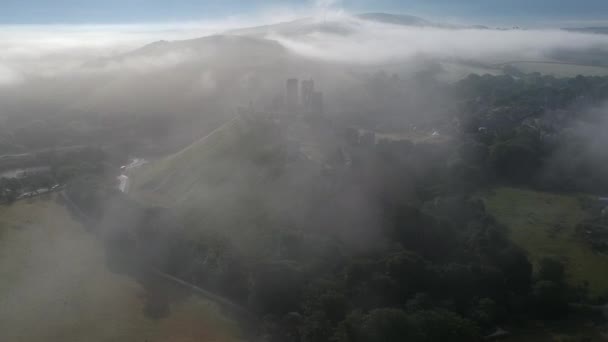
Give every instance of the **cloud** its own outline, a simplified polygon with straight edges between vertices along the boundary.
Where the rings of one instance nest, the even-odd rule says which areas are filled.
[[[491,63],[498,63],[516,60],[541,60],[552,51],[562,49],[583,50],[593,48],[608,49],[608,35],[597,35],[567,32],[560,30],[511,30],[507,31],[478,29],[462,29],[458,30],[428,27],[403,26],[370,22],[343,15],[333,17],[323,23],[324,30],[300,36],[288,36],[275,33],[269,36],[295,52],[310,57],[339,62],[380,63],[423,55],[429,57],[480,60]],[[333,32],[347,32],[350,34],[337,34]],[[328,30],[331,26],[335,30]]]
[[[415,57],[464,59],[496,63],[512,60],[537,60],[545,58],[551,51],[561,49],[573,49],[608,48],[608,36],[577,33],[554,30],[518,30],[506,31],[469,29],[453,30],[429,27],[412,27],[370,22],[349,15],[338,9],[340,1],[332,0],[314,0],[312,11],[301,13],[287,9],[273,9],[252,18],[233,17],[214,21],[155,24],[97,25],[2,26],[0,32],[0,87],[22,82],[26,79],[40,77],[50,77],[75,71],[88,61],[103,57],[119,55],[158,40],[177,40],[202,37],[238,28],[255,26],[260,24],[287,21],[301,15],[311,15],[307,21],[301,22],[304,34],[284,34],[280,32],[267,32],[267,38],[276,40],[295,53],[308,57],[337,62],[362,63],[383,63]],[[157,56],[157,60],[134,59],[123,63],[114,63],[111,67],[115,69],[124,67],[142,72],[176,65],[193,57],[176,54]]]
[[[19,74],[14,70],[4,66],[0,64],[0,87],[3,86],[11,85],[19,83],[22,81],[22,76]]]
[[[12,84],[31,77],[50,77],[74,71],[89,61],[101,58],[121,55],[158,40],[172,41],[197,38],[220,33],[246,26],[255,26],[294,18],[296,13],[286,10],[275,9],[258,16],[248,18],[232,17],[201,22],[150,23],[113,25],[0,25],[0,86]],[[163,61],[140,61],[144,63],[138,66],[136,60],[123,66],[142,69],[146,66],[157,67]],[[175,64],[180,57],[174,55],[162,57],[169,64]]]
[[[150,25],[88,26],[6,26],[0,28],[0,50],[4,52],[0,57],[0,85],[7,85],[31,77],[48,77],[76,70],[86,62],[92,59],[120,54],[145,44],[158,37],[173,39],[186,37],[190,34],[209,34],[207,31],[186,25],[175,27]]]
[[[315,0],[314,4],[316,8],[325,9],[327,9],[338,6],[343,2],[340,0]]]
[[[309,15],[307,19],[277,26],[287,30],[272,28],[249,30],[245,34],[253,34],[275,40],[297,55],[320,60],[343,63],[375,64],[410,62],[414,58],[469,60],[488,64],[519,60],[541,60],[558,50],[577,50],[596,49],[608,51],[608,35],[597,35],[551,30],[514,30],[508,31],[473,29],[463,29],[455,30],[431,27],[404,26],[367,21],[350,15],[339,9],[339,1],[327,0],[312,1],[313,8],[300,12],[288,9],[273,9],[252,18],[234,17],[203,22],[184,22],[157,24],[103,25],[0,26],[0,88],[38,79],[86,73],[104,73],[125,70],[141,74],[174,67],[200,57],[188,51],[170,51],[164,54],[117,59],[103,65],[83,69],[83,65],[96,65],[88,62],[123,54],[158,40],[179,40],[202,37],[230,31],[237,28],[250,27],[267,23],[287,22],[297,17]],[[201,84],[210,85],[203,76]]]

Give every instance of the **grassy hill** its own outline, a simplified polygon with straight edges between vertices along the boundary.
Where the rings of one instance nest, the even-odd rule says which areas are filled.
[[[242,119],[236,118],[224,124],[188,147],[174,154],[146,165],[139,169],[134,175],[134,182],[133,191],[136,196],[142,196],[148,200],[157,201],[164,205],[171,206],[187,199],[196,185],[202,180],[202,175],[209,176],[207,171],[215,166],[211,161],[218,158],[230,148],[239,142],[240,134],[245,130]]]
[[[583,241],[575,235],[575,227],[585,216],[585,212],[581,209],[578,198],[574,196],[555,194],[522,189],[504,187],[498,188],[483,197],[489,211],[496,217],[498,221],[510,228],[510,235],[514,242],[522,247],[528,252],[530,259],[534,263],[546,256],[557,257],[565,263],[569,282],[573,285],[579,285],[588,281],[590,293],[596,296],[608,294],[608,275],[605,271],[608,267],[608,256],[596,253]]]
[[[156,205],[172,209],[181,225],[196,234],[202,231],[212,230],[230,237],[232,241],[241,246],[240,250],[251,255],[269,252],[265,244],[274,238],[268,227],[277,225],[272,223],[281,220],[272,215],[286,214],[288,210],[276,211],[268,208],[276,208],[287,189],[298,182],[292,178],[293,172],[281,172],[286,166],[286,141],[280,130],[269,121],[235,118],[180,152],[144,166],[132,175],[134,181],[130,196],[148,205]],[[311,174],[301,171],[305,177]]]
[[[147,292],[131,277],[110,272],[106,267],[104,251],[100,239],[84,230],[63,207],[52,199],[39,199],[31,202],[21,201],[9,207],[0,207],[0,339],[4,341],[164,341],[239,341],[239,333],[235,323],[221,314],[213,303],[182,293],[179,300],[171,301],[169,315],[162,318],[151,318],[144,313]]]

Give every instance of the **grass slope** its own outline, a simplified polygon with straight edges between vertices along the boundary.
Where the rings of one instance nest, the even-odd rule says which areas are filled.
[[[31,202],[21,201],[9,207],[0,207],[0,341],[129,341],[184,341],[239,341],[236,324],[221,315],[215,305],[203,299],[185,295],[180,301],[172,302],[169,316],[159,319],[148,318],[144,313],[145,291],[136,281],[129,277],[112,273],[106,269],[104,251],[99,239],[84,230],[78,222],[74,221],[66,210],[52,199],[39,199]]]
[[[162,159],[146,165],[137,170],[134,175],[134,184],[133,191],[136,197],[144,197],[147,201],[156,202],[161,205],[170,206],[175,205],[187,198],[189,194],[201,181],[203,174],[207,178],[211,176],[209,170],[214,166],[210,161],[219,156],[238,142],[240,134],[244,128],[240,118],[236,118],[221,126],[203,138],[181,151]],[[215,177],[222,178],[222,174],[216,174]]]
[[[205,137],[179,152],[144,166],[131,174],[133,181],[130,196],[148,206],[160,206],[172,209],[178,219],[181,226],[186,229],[194,240],[199,239],[201,233],[212,232],[229,238],[239,251],[251,257],[270,252],[265,244],[275,240],[274,236],[266,230],[270,219],[267,215],[265,195],[271,189],[264,183],[272,169],[272,162],[265,161],[257,164],[251,160],[257,155],[274,156],[273,148],[278,147],[272,132],[267,135],[259,125],[242,118],[237,118],[220,127]]]
[[[487,208],[501,223],[509,227],[512,240],[527,251],[533,263],[538,262],[542,257],[551,256],[559,258],[566,264],[569,281],[573,286],[588,282],[590,293],[595,296],[608,294],[608,273],[605,272],[608,267],[608,256],[596,253],[587,245],[575,235],[575,226],[585,217],[585,213],[580,207],[577,197],[514,188],[502,187],[495,190],[484,197]]]

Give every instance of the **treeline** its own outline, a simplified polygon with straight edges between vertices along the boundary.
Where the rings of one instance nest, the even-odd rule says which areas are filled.
[[[607,143],[604,132],[608,125],[605,102],[608,98],[608,77],[593,77],[559,78],[530,74],[517,77],[507,76],[473,75],[457,84],[458,94],[464,99],[458,121],[469,154],[474,158],[472,166],[480,169],[490,181],[494,180],[540,188],[544,190],[599,193],[608,191],[608,157],[598,147]]]

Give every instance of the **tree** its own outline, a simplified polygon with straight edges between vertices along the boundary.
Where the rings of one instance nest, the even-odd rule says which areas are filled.
[[[279,262],[265,263],[258,266],[253,275],[250,291],[249,303],[254,310],[262,314],[270,314],[283,315],[299,309],[303,284],[303,275],[299,268],[295,264],[283,261]]]
[[[551,281],[557,284],[563,284],[565,275],[565,268],[562,262],[554,258],[546,257],[539,262],[539,268],[538,275],[541,280]]]
[[[345,294],[346,290],[339,285],[339,283],[333,280],[323,279],[314,281],[307,287],[302,304],[305,316],[299,330],[303,341],[323,341],[327,340],[333,335],[335,326],[346,318],[350,306]]]
[[[499,142],[493,145],[490,151],[490,162],[498,176],[505,180],[518,183],[526,183],[530,181],[537,172],[541,165],[540,159],[539,144],[538,137],[535,137],[530,134],[523,134],[519,133],[516,137]]]
[[[352,313],[340,326],[334,338],[337,342],[382,342],[405,341],[420,341],[416,336],[416,328],[413,327],[407,314],[403,310],[386,308],[373,310],[368,315],[363,315],[359,312]]]
[[[411,324],[417,328],[420,337],[419,341],[428,342],[440,341],[461,342],[473,342],[482,340],[479,329],[475,323],[452,312],[444,310],[431,310],[416,313],[411,316]]]
[[[533,292],[533,296],[536,310],[538,314],[545,318],[558,318],[564,316],[568,310],[568,305],[564,286],[548,280],[541,280],[534,285]]]
[[[503,272],[505,276],[505,285],[512,293],[519,295],[527,295],[530,289],[532,281],[532,265],[523,251],[519,248],[512,245],[509,247],[504,249],[497,253],[495,263]]]
[[[428,280],[429,276],[428,271],[428,262],[418,255],[414,253],[404,251],[390,256],[386,261],[386,267],[388,276],[397,281],[402,299],[411,293],[424,290],[428,285]]]
[[[399,309],[382,308],[374,310],[365,315],[360,312],[355,312],[342,322],[337,330],[334,340],[338,342],[391,342],[395,341],[424,342],[446,341],[455,342],[468,342],[481,341],[480,331],[475,323],[456,314],[445,310],[437,310],[421,311],[409,314]]]
[[[472,313],[472,317],[475,319],[478,324],[485,329],[493,328],[499,316],[499,308],[494,300],[487,298],[481,298],[478,302]]]

